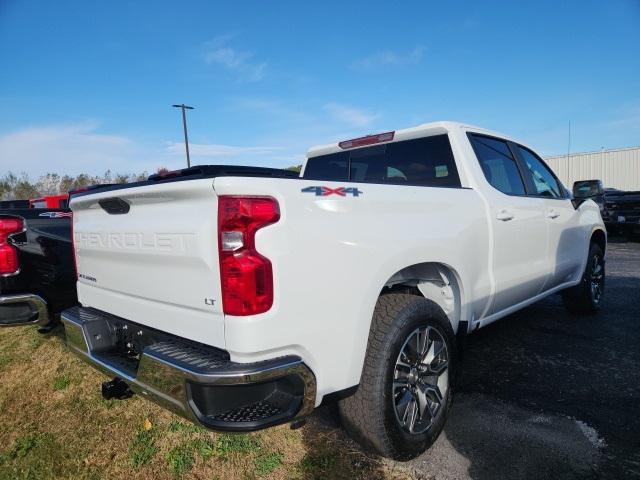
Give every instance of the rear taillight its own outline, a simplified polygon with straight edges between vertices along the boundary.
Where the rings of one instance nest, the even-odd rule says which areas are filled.
[[[15,247],[9,243],[8,237],[12,234],[20,232],[23,230],[23,224],[20,219],[10,218],[0,218],[0,275],[9,275],[17,273],[19,269],[19,264],[18,253]]]
[[[270,197],[254,197],[220,196],[218,207],[218,233],[221,285],[223,310],[225,314],[241,316],[262,313],[270,309],[273,302],[273,278],[271,262],[255,250],[255,235],[257,230],[278,221],[280,217],[278,201]]]

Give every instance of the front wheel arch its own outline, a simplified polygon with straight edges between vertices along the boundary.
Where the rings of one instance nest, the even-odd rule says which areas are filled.
[[[590,243],[596,243],[600,248],[603,254],[607,253],[606,252],[607,240],[607,236],[605,232],[601,229],[597,229],[592,232]]]
[[[604,293],[605,281],[605,267],[604,252],[598,242],[592,241],[589,245],[588,256],[582,276],[578,284],[563,291],[562,296],[565,307],[571,312],[585,314],[595,314],[600,310],[602,303],[602,297]],[[597,291],[597,299],[595,294]]]

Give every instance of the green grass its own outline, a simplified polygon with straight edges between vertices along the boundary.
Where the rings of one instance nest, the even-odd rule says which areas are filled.
[[[215,444],[209,440],[204,438],[195,438],[184,442],[170,450],[165,457],[165,459],[174,475],[179,476],[184,474],[192,469],[195,463],[194,456],[196,453],[205,461],[215,453]]]
[[[13,359],[11,355],[5,353],[1,353],[3,354],[0,354],[0,369],[1,369],[9,365],[13,362]]]
[[[194,446],[190,443],[186,443],[170,449],[165,458],[173,473],[177,476],[182,475],[192,469],[194,464]]]
[[[177,420],[173,420],[168,424],[168,429],[170,432],[195,433],[203,433],[208,431],[204,428],[192,423],[188,423]]]
[[[192,442],[194,448],[202,459],[205,460],[213,455],[215,451],[215,446],[212,442],[207,439],[197,439]]]
[[[3,345],[0,351],[0,371],[13,363],[17,360],[15,351],[18,345],[18,340],[13,338],[10,343]]]
[[[278,452],[273,452],[257,457],[255,460],[255,472],[258,476],[262,476],[267,475],[275,470],[279,466],[282,464],[283,457],[282,453]]]
[[[46,436],[37,434],[31,434],[24,437],[18,438],[12,447],[7,451],[2,453],[0,457],[0,463],[6,463],[6,461],[18,458],[24,458],[32,450],[46,443],[50,438]]]
[[[204,462],[214,456],[226,461],[232,454],[246,455],[260,452],[260,441],[257,436],[245,434],[220,434],[214,437],[203,437],[203,433],[209,436],[209,432],[201,427],[173,419],[166,427],[166,431],[178,434],[178,439],[183,438],[182,442],[168,451],[164,458],[172,473],[176,476],[181,476],[192,470],[195,464],[196,453]],[[256,458],[254,467],[258,475],[266,475],[282,463],[282,455],[278,453],[260,456]],[[137,443],[149,447],[151,441],[144,442],[141,438]],[[139,432],[138,437],[142,436],[146,432]],[[139,452],[146,449],[138,447]],[[151,457],[157,452],[152,452]]]
[[[119,405],[120,400],[114,399],[104,399],[101,395],[97,397],[97,403],[103,407],[107,410],[110,410],[118,405]]]
[[[172,478],[227,479],[297,478],[367,480],[371,478],[399,478],[384,467],[353,451],[346,451],[341,435],[328,428],[320,428],[312,422],[303,430],[289,430],[285,426],[253,434],[214,434],[147,402],[140,396],[126,401],[104,400],[99,393],[99,384],[106,379],[71,354],[58,336],[42,336],[33,328],[23,329],[0,329],[0,480],[92,480],[116,478],[134,478],[138,480],[167,480]],[[29,391],[29,396],[19,393]]]
[[[54,380],[53,387],[55,391],[61,391],[66,389],[70,384],[70,378],[65,375],[58,377]]]
[[[132,465],[136,468],[146,464],[155,456],[159,449],[155,445],[153,430],[146,431],[141,429],[136,435],[132,441],[129,448],[129,455]]]
[[[232,453],[246,454],[248,453],[260,451],[260,443],[259,438],[246,434],[220,434],[217,438],[215,446],[215,451],[220,457],[227,458]]]
[[[312,473],[326,471],[333,468],[336,464],[336,458],[331,455],[316,455],[318,456],[307,455],[302,460],[299,465],[300,470],[307,473]]]
[[[0,452],[0,480],[39,480],[45,478],[79,478],[89,479],[94,473],[74,462],[71,453],[50,434],[38,433],[30,433],[17,439],[9,449]],[[55,457],[68,463],[64,470],[58,462],[51,462]]]
[[[44,343],[45,339],[44,335],[39,334],[31,337],[28,342],[32,350],[36,350],[37,349]]]

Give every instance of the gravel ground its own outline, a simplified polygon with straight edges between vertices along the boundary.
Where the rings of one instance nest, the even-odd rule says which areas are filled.
[[[602,311],[593,317],[575,316],[566,312],[559,296],[554,296],[491,325],[469,337],[457,380],[457,394],[451,416],[442,435],[430,450],[412,462],[391,466],[407,471],[417,478],[434,479],[450,479],[629,478],[640,478],[640,310],[636,303],[640,298],[640,244],[612,240],[607,255],[607,275],[606,296]]]

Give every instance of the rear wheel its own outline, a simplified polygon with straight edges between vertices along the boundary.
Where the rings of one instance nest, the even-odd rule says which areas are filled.
[[[600,246],[595,243],[591,243],[587,263],[581,280],[579,284],[563,292],[562,296],[564,304],[569,311],[577,313],[595,313],[600,309],[604,293],[605,283],[605,267],[604,254]]]
[[[344,426],[349,433],[366,448],[384,456],[400,460],[410,459],[425,451],[438,437],[448,415],[453,395],[452,384],[456,358],[455,351],[455,338],[447,317],[440,307],[432,301],[414,295],[404,294],[388,294],[380,297],[375,309],[360,385],[356,393],[340,402],[339,409]]]

